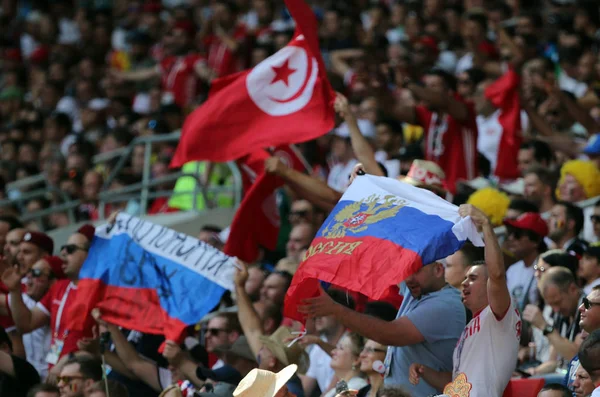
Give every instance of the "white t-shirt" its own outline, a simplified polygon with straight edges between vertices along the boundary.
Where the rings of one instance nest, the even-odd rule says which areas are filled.
[[[534,264],[526,268],[523,261],[521,260],[509,267],[506,273],[507,285],[512,298],[517,306],[520,308],[524,308],[524,300],[526,291],[529,290],[529,295],[528,304],[538,304],[538,294],[536,280],[534,276]]]
[[[327,181],[328,186],[335,190],[340,192],[344,192],[348,186],[349,180],[350,175],[354,167],[357,163],[357,159],[352,159],[344,164],[340,163],[336,164],[331,168]]]
[[[48,362],[45,360],[47,355],[50,350],[51,340],[51,331],[49,326],[44,326],[22,336],[23,343],[26,355],[26,360],[35,367],[43,380],[48,376]],[[36,306],[37,302],[23,292],[22,297],[25,304],[30,311]],[[11,298],[8,294],[8,303],[10,308],[11,302]]]
[[[480,115],[477,116],[476,120],[478,128],[478,134],[477,149],[482,154],[491,162],[491,171],[494,172],[497,162],[499,148],[503,133],[503,128],[499,121],[500,110],[498,110],[488,117]],[[527,115],[524,111],[521,111],[521,127],[522,131],[527,131],[529,121]]]
[[[497,320],[489,305],[473,318],[465,328],[454,351],[453,362],[453,379],[461,373],[465,374],[467,381],[473,385],[468,397],[480,397],[501,396],[512,375],[517,360],[521,330],[521,320],[513,301],[511,306],[502,320]]]
[[[591,397],[600,397],[600,386],[596,388],[593,392]]]
[[[311,378],[316,379],[319,388],[322,392],[326,391],[329,386],[330,385],[335,374],[333,370],[330,366],[331,358],[319,345],[313,345],[313,346],[309,353],[310,365],[308,371],[306,372],[306,376]],[[321,337],[322,340],[327,341],[324,337]]]

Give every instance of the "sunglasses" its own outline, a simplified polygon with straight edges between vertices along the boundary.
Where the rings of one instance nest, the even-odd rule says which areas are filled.
[[[63,382],[65,384],[70,384],[73,380],[80,379],[84,379],[84,377],[82,376],[57,376],[57,383]]]
[[[600,302],[592,302],[587,299],[588,298],[583,298],[582,303],[585,309],[586,310],[590,310],[591,307],[596,306],[600,306]]]
[[[43,276],[48,276],[49,278],[53,275],[51,273],[47,274],[45,273],[40,269],[31,269],[28,271],[28,275],[33,278],[39,278]]]
[[[377,352],[382,353],[386,353],[386,350],[382,349],[378,349],[369,347],[365,347],[363,350],[363,352],[370,354]]]
[[[88,249],[74,244],[69,244],[67,245],[63,245],[60,249],[61,253],[63,250],[68,254],[72,254],[79,250],[88,252]]]
[[[228,330],[227,329],[213,328],[207,328],[205,332],[206,335],[210,335],[211,334],[217,336],[219,333],[224,332],[228,332]]]
[[[590,216],[591,221],[596,223],[600,223],[600,215],[594,215]]]

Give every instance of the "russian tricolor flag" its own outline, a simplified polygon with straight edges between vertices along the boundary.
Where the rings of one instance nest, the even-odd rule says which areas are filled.
[[[389,294],[391,289],[424,266],[446,257],[457,251],[468,238],[477,246],[483,246],[483,241],[476,228],[469,218],[460,218],[458,208],[429,191],[421,189],[391,178],[363,175],[357,177],[321,227],[306,253],[303,261],[295,275],[285,300],[285,316],[302,321],[303,317],[297,310],[298,305],[305,299],[319,295],[319,281],[361,293],[372,299],[379,300]]]
[[[104,320],[126,328],[152,334],[164,334],[166,339],[179,340],[186,327],[196,323],[216,306],[226,290],[233,290],[233,279],[235,271],[235,260],[209,245],[183,233],[128,215],[120,213],[113,227],[106,225],[98,227],[86,260],[80,272],[77,297],[70,310],[78,314],[69,316],[70,320],[69,329],[81,329],[93,308],[99,308]]]

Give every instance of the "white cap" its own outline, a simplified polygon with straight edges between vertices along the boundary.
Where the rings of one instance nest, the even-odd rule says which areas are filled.
[[[371,121],[364,119],[358,119],[357,122],[359,129],[364,137],[371,139],[375,138],[375,130],[376,130],[375,126]],[[344,138],[350,138],[350,132],[346,122],[343,122],[339,127],[334,130],[334,135]]]

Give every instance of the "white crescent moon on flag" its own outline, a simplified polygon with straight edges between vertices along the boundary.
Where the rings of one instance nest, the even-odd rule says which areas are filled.
[[[314,57],[310,57],[304,48],[297,46],[287,46],[257,65],[248,75],[246,79],[246,86],[250,97],[261,110],[272,116],[284,116],[298,111],[306,106],[312,97],[319,70],[318,63]],[[288,68],[284,79],[277,79],[276,69]],[[297,40],[304,40],[300,35]]]

